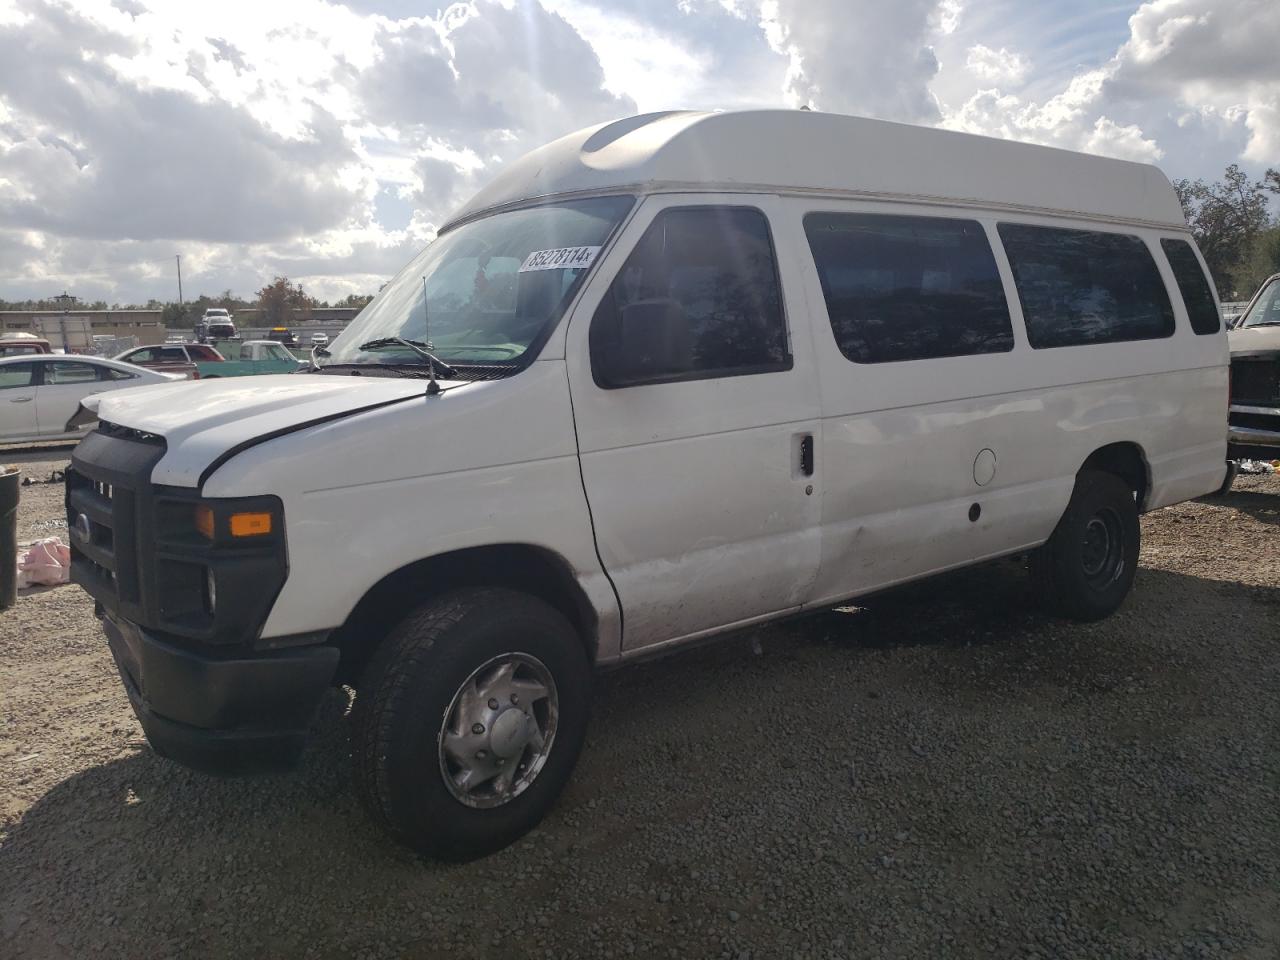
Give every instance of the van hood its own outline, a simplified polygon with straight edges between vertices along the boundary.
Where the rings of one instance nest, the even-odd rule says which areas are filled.
[[[1234,356],[1260,352],[1280,351],[1280,326],[1255,326],[1235,329],[1228,331],[1229,352]]]
[[[87,398],[81,404],[104,422],[164,438],[167,449],[164,477],[156,476],[155,482],[196,488],[207,468],[231,451],[252,445],[255,441],[281,435],[360,412],[425,396],[426,379],[359,376],[286,374],[192,381],[112,391]],[[441,381],[442,388],[462,386],[455,382]]]

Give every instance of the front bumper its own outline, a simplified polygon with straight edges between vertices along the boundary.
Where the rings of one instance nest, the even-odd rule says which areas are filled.
[[[1229,412],[1228,445],[1228,456],[1233,459],[1280,459],[1280,408],[1232,405]]]
[[[302,751],[315,710],[334,676],[340,654],[336,647],[316,646],[218,656],[202,654],[163,642],[128,620],[115,617],[99,606],[98,612],[114,659],[134,710],[155,753],[190,767],[216,775],[237,775],[281,771],[294,765]]]

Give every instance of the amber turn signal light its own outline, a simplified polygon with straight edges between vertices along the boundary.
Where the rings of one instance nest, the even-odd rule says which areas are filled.
[[[215,532],[215,521],[212,509],[206,505],[197,505],[194,514],[195,526],[198,532],[207,539],[214,540]]]
[[[265,512],[233,513],[230,518],[230,530],[232,537],[250,537],[270,534],[272,530],[272,514]]]

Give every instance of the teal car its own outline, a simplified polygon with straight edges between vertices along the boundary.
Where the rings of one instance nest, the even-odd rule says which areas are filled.
[[[220,361],[205,361],[196,363],[200,379],[257,375],[291,373],[306,365],[281,344],[274,341],[256,340],[238,344],[238,350],[225,350],[231,343],[224,344],[225,359]]]

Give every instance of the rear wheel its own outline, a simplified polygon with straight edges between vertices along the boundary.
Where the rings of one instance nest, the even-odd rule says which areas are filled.
[[[1119,607],[1129,592],[1135,575],[1140,547],[1140,526],[1134,493],[1125,482],[1113,474],[1085,469],[1079,474],[1068,506],[1048,542],[1032,554],[1032,574],[1041,597],[1050,610],[1069,619],[1092,621],[1108,616]]]
[[[358,689],[353,715],[356,788],[370,814],[397,840],[431,857],[465,861],[503,848],[534,827],[547,813],[569,778],[582,744],[587,723],[590,673],[584,649],[572,627],[558,611],[534,597],[506,589],[472,589],[443,596],[417,609],[391,632],[368,667]]]

